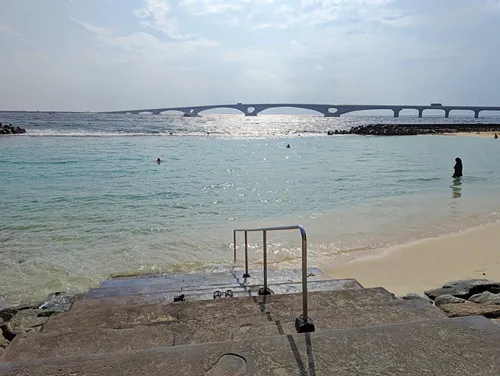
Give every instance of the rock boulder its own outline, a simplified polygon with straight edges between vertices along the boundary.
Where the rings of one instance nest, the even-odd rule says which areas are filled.
[[[467,302],[467,300],[453,296],[454,295],[444,294],[446,295],[441,295],[436,297],[434,301],[435,305],[439,307],[446,304],[461,304]]]
[[[17,335],[21,333],[30,332],[36,332],[40,331],[41,327],[45,322],[47,320],[47,316],[45,311],[37,309],[26,309],[20,311],[11,319],[4,325],[4,336],[7,332],[7,339],[11,340]]]
[[[486,279],[474,279],[472,280],[461,280],[452,282],[445,284],[442,288],[430,290],[424,292],[428,297],[434,300],[437,296],[444,295],[452,295],[464,299],[468,299],[473,295],[481,293],[486,291],[495,292],[500,289],[500,283],[495,283]]]
[[[500,305],[500,294],[495,294],[488,291],[486,291],[479,294],[472,295],[469,299],[469,301],[476,303],[483,304],[489,304]]]
[[[4,124],[0,123],[0,134],[21,134],[26,133],[26,130],[17,126],[13,126],[12,124]]]
[[[406,300],[423,300],[428,302],[431,304],[433,304],[432,300],[428,297],[426,295],[422,295],[414,293],[410,293],[406,295],[401,297],[401,299]]]
[[[483,304],[479,304],[468,301],[462,304],[445,304],[438,307],[445,312],[448,317],[478,316],[483,316],[489,318],[500,318],[500,305]]]

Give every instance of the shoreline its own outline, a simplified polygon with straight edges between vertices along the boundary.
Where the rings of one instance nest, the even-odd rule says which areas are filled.
[[[486,131],[482,132],[459,132],[442,134],[439,135],[452,136],[456,136],[475,137],[485,137],[494,138],[495,134],[500,134],[500,132],[489,131]]]
[[[321,269],[325,274],[335,278],[355,278],[365,287],[375,287],[382,286],[397,295],[404,295],[408,293],[422,293],[427,290],[454,280],[471,279],[481,279],[500,280],[500,253],[497,248],[500,241],[500,223],[491,223],[457,233],[433,238],[429,238],[392,247],[379,249],[369,252],[365,256],[346,263],[330,264],[322,265]]]

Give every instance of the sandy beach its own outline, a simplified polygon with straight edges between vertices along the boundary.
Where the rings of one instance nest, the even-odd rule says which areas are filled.
[[[451,136],[457,136],[476,137],[485,137],[494,138],[495,134],[500,134],[500,132],[457,132],[453,133],[446,133],[442,135]]]
[[[425,290],[440,287],[446,282],[460,279],[485,278],[496,281],[500,281],[500,224],[496,223],[479,227],[456,234],[423,240],[395,247],[373,251],[363,257],[345,264],[323,266],[322,270],[327,274],[336,278],[355,278],[366,287],[382,286],[397,295],[402,295],[412,292],[421,293]]]

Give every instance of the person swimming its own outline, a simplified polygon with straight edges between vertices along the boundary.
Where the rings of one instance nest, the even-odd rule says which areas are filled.
[[[158,157],[156,161],[158,165],[159,164],[161,163],[161,159],[159,158]]]
[[[498,136],[495,132],[494,139],[498,139]]]
[[[456,158],[455,161],[456,163],[454,167],[454,171],[453,178],[458,178],[463,176],[463,168],[462,161],[460,158]]]
[[[287,144],[286,148],[291,148],[290,145],[291,144]]]

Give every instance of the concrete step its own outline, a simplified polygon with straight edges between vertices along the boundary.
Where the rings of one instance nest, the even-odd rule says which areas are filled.
[[[416,323],[399,324],[366,328],[342,330],[333,330],[311,333],[280,336],[188,346],[178,346],[139,351],[99,354],[0,364],[0,376],[58,376],[67,375],[90,376],[134,376],[138,375],[159,376],[221,376],[226,375],[279,376],[330,375],[341,376],[364,375],[396,375],[415,376],[428,375],[455,376],[459,375],[500,376],[500,327],[481,317],[469,317]]]
[[[188,287],[196,287],[225,285],[255,285],[263,283],[263,270],[254,270],[248,271],[251,277],[243,278],[244,270],[237,270],[237,271],[206,274],[196,273],[185,274],[177,273],[146,275],[140,275],[128,277],[121,277],[113,278],[103,282],[101,288],[133,287],[154,285],[158,284],[167,285],[177,289]],[[268,270],[268,283],[287,283],[300,282],[302,279],[302,269],[284,269],[282,270]],[[319,268],[308,268],[308,281],[321,280],[329,280],[333,278],[324,275]]]
[[[72,309],[87,309],[100,306],[112,301],[114,305],[133,305],[149,303],[159,303],[163,304],[173,302],[174,297],[181,294],[185,294],[185,301],[212,300],[214,292],[218,290],[223,293],[228,289],[233,292],[234,297],[247,297],[258,296],[259,289],[263,285],[249,286],[237,286],[233,285],[221,286],[214,286],[207,288],[186,287],[181,290],[177,290],[171,291],[170,286],[160,285],[97,289],[91,290],[88,294],[86,299],[80,299],[73,304]],[[314,281],[308,282],[308,291],[328,291],[349,290],[362,289],[361,285],[355,279],[344,279],[340,280],[332,280]],[[281,284],[270,284],[268,287],[272,290],[273,294],[289,294],[302,292],[302,283],[283,283]],[[157,293],[156,290],[162,290]]]
[[[250,289],[256,291],[263,284],[240,284],[235,281],[231,284],[202,284],[187,282],[183,285],[175,284],[171,284],[168,279],[157,279],[157,283],[144,285],[111,287],[92,289],[87,293],[86,298],[91,299],[133,295],[140,294],[148,294],[166,292],[173,292],[178,294],[185,293],[192,293],[230,289],[243,292]],[[327,286],[331,285],[334,288],[344,288],[344,285],[350,285],[346,288],[361,288],[361,286],[356,280],[336,280],[326,279],[324,280],[315,280],[308,282],[308,286]],[[287,291],[288,289],[301,290],[301,282],[275,282],[269,281],[268,286],[277,294],[281,290]]]
[[[156,304],[116,307],[88,310],[70,310],[69,312],[52,315],[43,326],[43,331],[53,331],[76,328],[118,327],[125,325],[148,324],[194,318],[208,321],[218,318],[254,314],[259,315],[266,312],[277,314],[289,313],[295,316],[299,315],[302,309],[302,294],[290,294],[288,295],[276,295],[247,298],[218,299],[214,300],[197,302],[180,302],[163,305]],[[325,308],[335,309],[344,306],[363,306],[371,304],[381,304],[394,301],[395,297],[382,288],[373,289],[315,292],[308,294],[308,302],[310,310]]]
[[[294,323],[296,312],[290,311],[275,313],[264,311],[243,316],[239,313],[220,312],[214,317],[179,319],[155,325],[128,325],[130,321],[115,329],[108,328],[91,330],[80,325],[81,330],[33,333],[27,333],[17,336],[1,357],[1,361],[8,361],[112,352],[120,352],[142,350],[150,348],[187,345],[280,335],[296,334]],[[326,307],[310,311],[317,331],[375,326],[389,324],[443,319],[445,315],[438,309],[423,301],[402,302],[396,301],[385,305]]]

